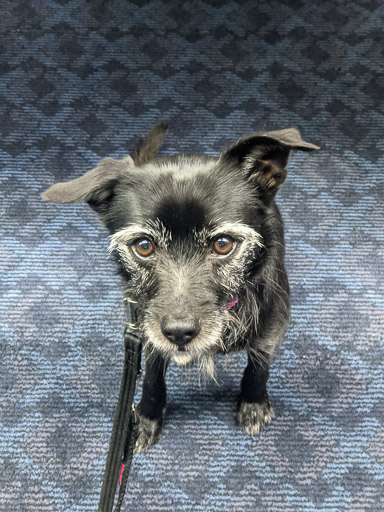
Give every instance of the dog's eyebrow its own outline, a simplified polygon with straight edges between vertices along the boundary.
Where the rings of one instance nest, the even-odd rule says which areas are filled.
[[[218,225],[209,233],[209,237],[213,238],[221,234],[231,235],[238,238],[246,240],[252,240],[254,244],[260,247],[263,247],[262,239],[262,235],[256,231],[256,230],[249,226],[240,222],[230,223],[232,222],[225,222]]]
[[[140,237],[147,236],[161,245],[165,245],[171,241],[171,234],[158,219],[154,221],[148,222],[144,225],[138,224],[133,224],[121,229],[112,235],[110,237],[109,253],[116,249],[120,245],[125,245]]]
[[[109,237],[111,241],[110,243],[109,250],[113,250],[118,244],[125,244],[135,239],[146,235],[152,237],[151,231],[147,229],[143,226],[138,224],[135,224],[128,227],[123,228],[118,231]]]

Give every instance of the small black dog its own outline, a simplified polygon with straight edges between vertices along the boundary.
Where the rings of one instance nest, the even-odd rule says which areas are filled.
[[[257,435],[271,420],[272,412],[266,388],[270,359],[275,347],[283,337],[289,318],[289,287],[284,265],[284,245],[283,222],[273,198],[285,180],[287,162],[292,149],[310,151],[319,148],[302,140],[296,129],[251,134],[224,150],[219,158],[205,156],[183,155],[155,159],[167,131],[167,123],[161,123],[139,142],[132,155],[120,160],[104,159],[97,168],[70,182],[55,184],[42,195],[46,200],[59,203],[87,202],[99,215],[111,234],[110,250],[116,256],[123,278],[125,295],[138,301],[139,323],[146,351],[146,367],[142,398],[138,408],[140,419],[140,432],[135,451],[142,451],[157,441],[160,434],[166,398],[165,372],[170,359],[182,365],[197,360],[206,375],[214,377],[214,354],[244,349],[248,352],[248,363],[242,380],[237,412],[238,422],[249,435]]]

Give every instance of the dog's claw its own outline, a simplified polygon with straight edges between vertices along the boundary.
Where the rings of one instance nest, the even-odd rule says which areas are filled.
[[[274,415],[273,410],[268,400],[262,403],[250,403],[244,401],[240,402],[237,412],[237,420],[247,434],[253,436],[258,435],[271,421]]]
[[[138,429],[138,436],[135,447],[134,453],[141,453],[152,445],[157,442],[160,436],[162,428],[162,418],[152,420],[143,416],[138,414],[140,421]]]

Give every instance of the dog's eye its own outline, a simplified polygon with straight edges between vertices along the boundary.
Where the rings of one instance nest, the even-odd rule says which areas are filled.
[[[213,246],[213,250],[217,255],[224,256],[228,255],[234,248],[235,247],[235,243],[233,239],[227,236],[225,236],[221,235],[214,240]]]
[[[154,248],[153,244],[150,240],[146,238],[142,238],[134,243],[133,248],[137,255],[143,258],[146,258],[150,256],[154,253]]]

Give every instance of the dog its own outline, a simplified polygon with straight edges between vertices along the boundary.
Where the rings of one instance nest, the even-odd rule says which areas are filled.
[[[167,157],[156,157],[167,131],[167,123],[162,122],[137,144],[132,154],[120,160],[105,157],[96,168],[69,182],[55,184],[41,195],[45,200],[57,203],[87,202],[98,214],[110,233],[110,251],[115,257],[122,278],[124,295],[137,302],[140,333],[145,347],[146,365],[142,395],[137,411],[140,421],[136,452],[141,452],[157,441],[160,435],[166,402],[165,372],[170,361],[183,365],[196,361],[206,376],[215,378],[214,355],[235,350],[246,350],[249,359],[242,379],[236,415],[239,425],[251,436],[257,435],[271,420],[273,413],[267,391],[270,361],[275,348],[281,342],[289,321],[289,286],[284,264],[285,249],[282,218],[274,200],[287,175],[286,167],[292,150],[310,151],[319,149],[316,145],[304,142],[296,128],[249,134],[224,150],[218,158],[183,154]]]

